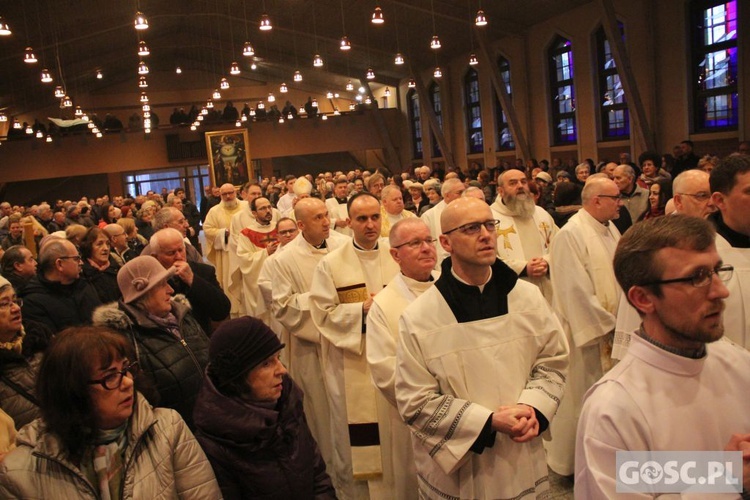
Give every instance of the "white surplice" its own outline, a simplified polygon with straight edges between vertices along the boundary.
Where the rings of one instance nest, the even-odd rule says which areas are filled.
[[[565,390],[565,395],[556,418],[551,426],[551,441],[547,443],[548,463],[555,472],[562,475],[572,475],[574,470],[575,435],[583,397],[586,392],[612,365],[611,348],[617,309],[621,292],[615,278],[612,261],[620,235],[613,223],[606,225],[599,222],[585,210],[581,208],[557,234],[551,245],[550,257],[551,282],[553,289],[553,304],[567,336],[570,347],[570,367]]]
[[[331,228],[335,228],[335,231],[350,237],[353,235],[352,230],[347,225],[340,227],[336,225],[338,221],[347,221],[348,217],[347,203],[339,203],[335,197],[332,197],[325,200],[325,204],[328,210],[331,226]]]
[[[207,214],[203,226],[207,249],[206,254],[207,260],[213,264],[216,270],[216,276],[224,292],[230,300],[231,304],[230,316],[238,317],[241,308],[240,299],[229,292],[236,250],[231,247],[230,237],[230,227],[232,216],[247,209],[247,202],[238,200],[237,204],[234,208],[230,209],[222,202],[210,209]]]
[[[441,215],[447,206],[447,205],[443,199],[432,208],[426,211],[421,217],[421,218],[427,225],[433,238],[439,241],[439,237],[442,233],[442,230],[440,222]],[[450,255],[443,249],[441,244],[437,241],[436,245],[437,253],[437,261],[435,267],[436,270],[440,270],[442,261]]]

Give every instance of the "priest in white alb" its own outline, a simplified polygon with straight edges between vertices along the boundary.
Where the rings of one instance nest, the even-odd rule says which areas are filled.
[[[420,218],[429,226],[433,238],[437,239],[441,233],[440,217],[443,211],[448,205],[460,197],[465,189],[465,185],[458,178],[453,178],[445,181],[440,188],[443,199],[432,208],[426,211]],[[437,249],[437,258],[436,269],[439,269],[440,264],[449,254],[441,247]]]
[[[347,207],[348,199],[347,195],[348,191],[348,182],[346,176],[340,175],[336,180],[334,185],[333,196],[325,200],[326,207],[327,207],[332,227],[335,231],[351,237],[352,233],[348,226],[348,216]]]

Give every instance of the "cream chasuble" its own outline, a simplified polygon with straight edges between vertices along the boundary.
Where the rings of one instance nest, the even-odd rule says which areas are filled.
[[[388,237],[390,233],[391,228],[394,224],[400,220],[407,218],[416,217],[411,211],[404,210],[399,214],[395,216],[390,214],[386,212],[385,208],[381,206],[381,237]]]
[[[611,353],[617,312],[621,292],[614,276],[612,260],[620,234],[612,222],[606,226],[595,219],[584,209],[580,209],[557,234],[551,245],[551,280],[554,296],[553,304],[567,336],[570,346],[570,366],[563,400],[558,413],[550,429],[552,439],[547,443],[548,463],[553,470],[562,475],[571,475],[574,469],[575,434],[584,393],[612,367]]]
[[[232,266],[235,256],[235,250],[230,247],[229,230],[233,215],[247,209],[247,203],[239,200],[234,208],[227,208],[224,202],[212,207],[207,214],[203,227],[207,248],[206,259],[213,264],[216,270],[216,276],[224,292],[230,300],[231,304],[230,316],[237,317],[241,307],[239,298],[230,293]]]

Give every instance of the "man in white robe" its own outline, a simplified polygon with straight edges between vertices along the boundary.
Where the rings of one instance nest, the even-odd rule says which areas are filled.
[[[440,219],[442,213],[449,204],[461,197],[462,194],[465,189],[465,185],[458,179],[447,179],[441,186],[441,194],[443,199],[432,208],[426,211],[421,217],[430,229],[433,238],[437,239],[441,233]],[[438,244],[436,269],[440,269],[441,263],[449,254]]]
[[[404,209],[403,196],[399,187],[395,185],[391,185],[384,187],[381,193],[381,237],[387,237],[390,233],[391,229],[394,224],[402,219],[414,217],[413,213]]]
[[[345,176],[338,177],[334,186],[334,196],[325,200],[325,203],[328,210],[332,228],[336,231],[351,237],[352,233],[348,226],[347,198],[348,186],[348,182]]]
[[[714,229],[702,218],[675,215],[645,221],[632,227],[620,240],[614,262],[617,279],[643,320],[623,360],[590,389],[584,401],[577,435],[575,489],[576,498],[618,498],[625,493],[630,498],[653,498],[650,494],[620,491],[616,483],[616,452],[621,451],[733,451],[750,447],[748,420],[750,400],[746,395],[750,380],[750,354],[735,344],[720,340],[724,333],[722,309],[729,292],[724,283],[732,272],[723,264],[714,242]],[[750,460],[744,459],[744,487],[750,487]],[[705,494],[694,498],[715,497]]]
[[[237,238],[237,248],[236,253],[238,266],[232,273],[230,287],[230,293],[235,296],[242,296],[242,314],[257,317],[268,323],[268,316],[258,284],[258,278],[262,267],[267,257],[274,254],[279,244],[277,234],[276,224],[273,220],[273,208],[269,200],[263,197],[257,197],[250,202],[249,208],[253,218],[248,221],[248,225],[239,231]]]
[[[294,175],[287,175],[284,180],[286,187],[286,193],[278,199],[277,208],[283,217],[288,217],[292,213],[293,207],[293,201],[295,197],[293,189],[294,184],[297,179]]]
[[[572,475],[574,470],[575,432],[584,394],[612,365],[611,353],[620,291],[614,276],[612,260],[620,233],[610,221],[618,217],[621,206],[620,192],[615,183],[604,174],[595,174],[588,178],[582,192],[582,207],[557,234],[551,245],[550,265],[553,294],[553,306],[564,327],[570,347],[570,367],[563,399],[559,413],[551,427],[551,441],[547,443],[549,466],[557,473],[565,476]]]
[[[377,427],[377,392],[372,382],[366,360],[365,321],[375,295],[383,289],[398,271],[398,267],[391,257],[387,240],[380,240],[380,203],[371,193],[359,193],[349,200],[350,226],[354,235],[352,243],[343,245],[324,257],[317,266],[313,277],[309,299],[312,319],[320,333],[325,380],[329,398],[334,448],[348,466],[337,493],[346,498],[387,498],[391,495],[383,489],[381,452]]]
[[[206,257],[210,263],[214,265],[218,281],[229,298],[232,304],[230,316],[235,317],[239,315],[241,308],[240,299],[229,292],[231,282],[232,264],[231,266],[232,253],[230,249],[230,227],[232,216],[241,211],[246,204],[237,200],[235,188],[232,184],[225,184],[220,187],[221,202],[209,210],[203,225],[207,248]]]
[[[538,286],[547,300],[552,304],[552,291],[549,275],[549,247],[558,229],[549,213],[535,204],[528,186],[528,180],[522,171],[513,169],[505,172],[498,177],[498,195],[491,207],[495,219],[499,220],[497,252],[499,258],[522,278]]]
[[[376,295],[367,317],[367,359],[373,381],[388,404],[382,406],[382,412],[378,420],[383,459],[384,482],[389,490],[394,491],[394,499],[412,499],[418,496],[416,473],[409,429],[398,413],[394,387],[395,383],[396,355],[398,336],[398,322],[405,307],[434,284],[440,273],[434,270],[436,258],[435,240],[424,222],[415,217],[396,222],[389,235],[390,253],[399,266],[401,272],[394,277],[382,292]]]
[[[539,437],[554,416],[563,393],[568,355],[567,343],[559,322],[537,287],[522,280],[496,256],[497,228],[489,206],[477,198],[467,197],[452,202],[442,214],[440,243],[451,255],[443,264],[440,279],[405,309],[400,319],[395,389],[399,412],[412,431],[420,498],[541,498],[549,488],[543,445]]]

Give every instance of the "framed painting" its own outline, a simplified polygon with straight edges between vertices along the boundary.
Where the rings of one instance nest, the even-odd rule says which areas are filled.
[[[236,130],[205,132],[207,152],[209,163],[209,173],[212,185],[217,186],[227,183],[239,186],[247,182],[250,178],[254,178],[251,168],[248,144],[249,140],[248,130]]]

